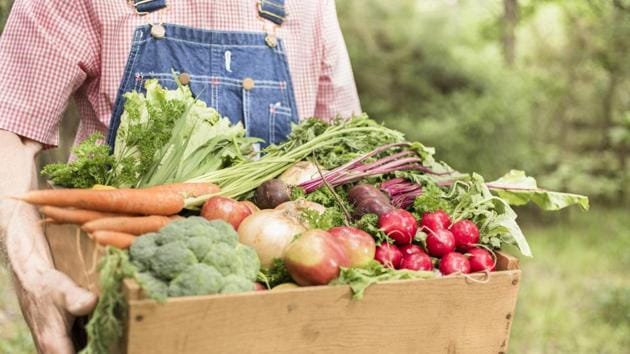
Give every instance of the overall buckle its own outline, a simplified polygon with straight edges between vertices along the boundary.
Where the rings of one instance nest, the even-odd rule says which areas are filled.
[[[129,5],[133,7],[136,12],[139,16],[143,16],[155,11],[162,9],[167,7],[166,0],[128,0]]]

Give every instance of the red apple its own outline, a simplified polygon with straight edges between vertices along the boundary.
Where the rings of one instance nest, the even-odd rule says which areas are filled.
[[[220,196],[216,196],[207,200],[202,207],[200,215],[209,220],[222,220],[231,224],[236,231],[241,222],[252,213],[252,212],[248,206],[230,198]]]
[[[387,243],[383,243],[376,248],[375,259],[380,263],[386,267],[397,269],[399,268],[403,258],[403,253],[399,250],[397,246]]]
[[[373,238],[367,233],[357,228],[346,226],[332,227],[328,232],[341,243],[344,248],[346,254],[349,258],[351,267],[361,267],[366,265],[373,259],[374,259],[376,246]]]
[[[421,270],[425,271],[429,271],[433,270],[433,266],[431,258],[427,254],[423,252],[411,254],[404,257],[401,263],[400,269],[407,269],[419,271]]]
[[[324,285],[328,283],[339,275],[340,267],[348,267],[350,264],[349,258],[345,253],[343,246],[331,235],[326,231],[315,229],[307,231],[301,235],[288,246],[284,255],[284,259],[287,270],[295,282],[301,286],[318,285]]]

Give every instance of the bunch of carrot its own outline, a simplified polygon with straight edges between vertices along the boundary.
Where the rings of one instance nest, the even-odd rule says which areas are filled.
[[[35,205],[39,205],[41,213],[46,216],[45,222],[60,224],[77,224],[99,244],[112,246],[124,249],[129,247],[134,241],[136,236],[151,232],[155,232],[170,222],[179,218],[178,214],[186,207],[186,199],[220,193],[219,187],[210,183],[180,183],[163,185],[140,189],[59,189],[31,191],[15,198]]]

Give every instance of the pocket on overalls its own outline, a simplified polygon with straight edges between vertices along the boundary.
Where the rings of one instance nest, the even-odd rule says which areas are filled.
[[[264,139],[263,147],[272,144],[277,144],[285,141],[291,129],[291,123],[297,121],[297,115],[291,107],[286,82],[270,81],[258,81],[253,88],[248,90],[244,88],[242,90],[242,98],[244,123],[249,135]]]
[[[293,122],[293,116],[292,111],[290,107],[283,106],[279,101],[277,103],[269,105],[270,138],[270,143],[275,144],[284,141],[291,131],[291,125]]]

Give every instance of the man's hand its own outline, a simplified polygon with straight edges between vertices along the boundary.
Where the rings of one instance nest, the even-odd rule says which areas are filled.
[[[94,308],[97,299],[95,295],[77,286],[65,275],[55,270],[46,240],[39,223],[39,216],[35,208],[24,203],[4,198],[0,200],[0,236],[0,246],[6,250],[9,265],[13,274],[18,296],[24,316],[31,329],[36,346],[41,353],[73,353],[74,349],[68,335],[74,316],[87,314]],[[0,197],[20,194],[37,187],[37,176],[34,161],[35,156],[41,149],[41,145],[31,141],[23,141],[14,134],[0,130],[0,152],[4,165],[0,172]]]

